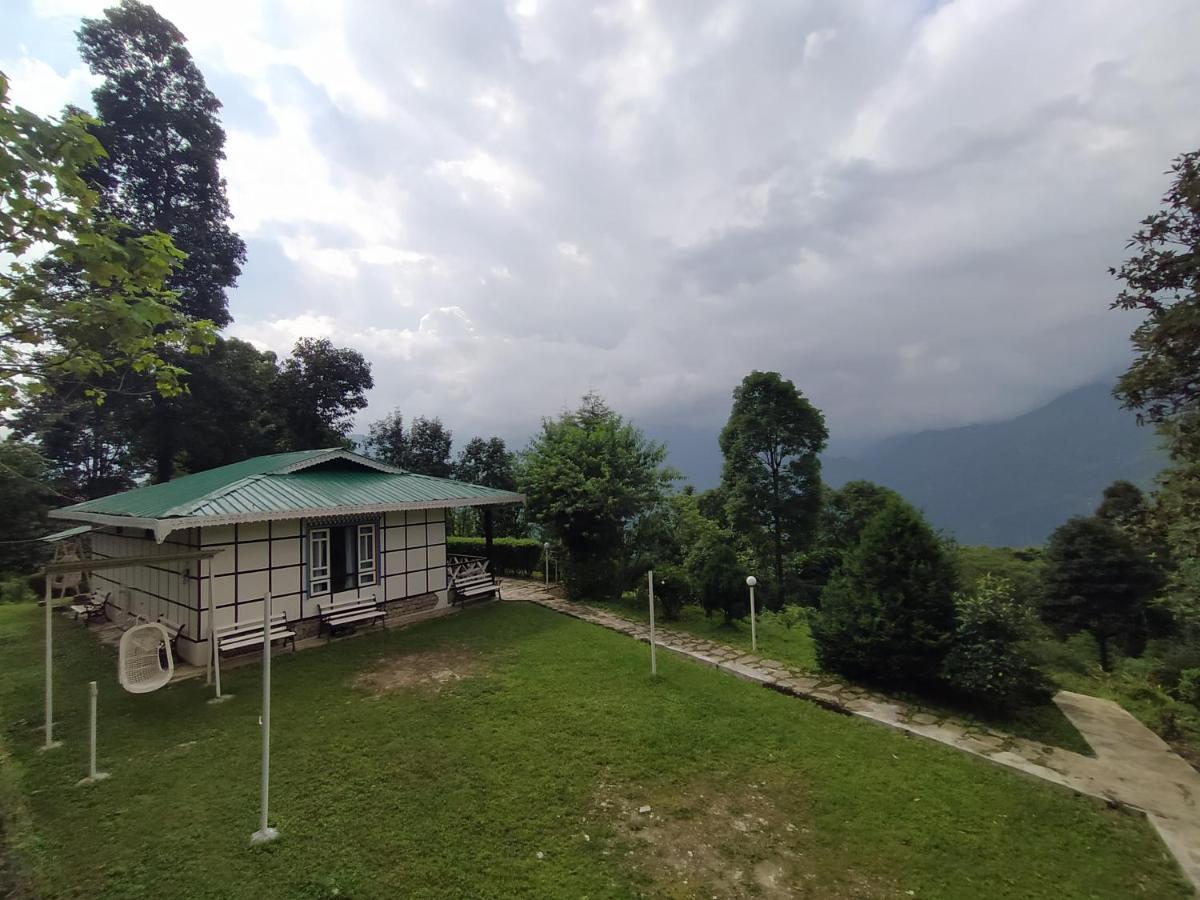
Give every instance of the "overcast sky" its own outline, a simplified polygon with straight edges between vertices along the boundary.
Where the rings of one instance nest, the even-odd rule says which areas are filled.
[[[228,193],[249,260],[230,301],[233,334],[284,354],[299,336],[325,336],[366,353],[377,380],[362,426],[398,405],[407,414],[441,415],[459,439],[496,432],[522,443],[539,420],[594,388],[640,424],[717,428],[728,413],[730,389],[753,367],[781,370],[825,411],[840,441],[1006,417],[1123,366],[1133,317],[1106,308],[1116,290],[1106,268],[1124,258],[1126,238],[1162,196],[1171,157],[1200,145],[1200,2],[1051,2],[1028,0],[611,3],[592,6],[573,0],[270,3],[257,0],[160,0],[153,5],[188,35],[190,50],[225,109]],[[77,20],[106,6],[81,0],[6,0],[0,59],[18,102],[45,114],[88,100],[93,80],[75,52]]]

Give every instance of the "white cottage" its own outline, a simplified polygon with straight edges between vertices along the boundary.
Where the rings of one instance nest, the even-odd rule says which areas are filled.
[[[489,506],[524,502],[522,495],[467,483],[406,472],[341,449],[325,449],[263,456],[52,511],[53,517],[92,525],[91,555],[100,558],[137,557],[217,550],[211,561],[175,560],[92,572],[92,588],[109,594],[116,613],[151,621],[166,619],[183,627],[176,645],[181,657],[202,666],[209,651],[209,629],[262,620],[263,596],[270,590],[273,612],[286,614],[289,626],[302,637],[318,631],[318,606],[365,596],[381,600],[390,616],[417,617],[436,614],[447,607],[446,509],[465,506]]]

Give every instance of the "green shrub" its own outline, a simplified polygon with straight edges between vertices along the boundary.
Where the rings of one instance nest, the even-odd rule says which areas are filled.
[[[868,679],[931,684],[937,681],[955,626],[954,591],[955,569],[941,542],[918,512],[904,501],[896,499],[886,504],[863,530],[859,544],[847,554],[840,570],[830,581],[823,594],[821,612],[813,618],[813,635],[820,664],[825,668]]]
[[[715,528],[701,536],[699,543],[688,555],[687,561],[689,576],[698,600],[707,614],[722,612],[726,625],[745,617],[749,610],[748,591],[742,574],[744,567],[727,532]]]
[[[1177,698],[1200,708],[1200,668],[1190,668],[1181,671],[1175,692]]]
[[[543,545],[536,540],[527,538],[497,538],[493,540],[492,563],[491,570],[496,576],[507,575],[527,576],[541,568],[543,557]],[[447,538],[447,552],[451,555],[459,554],[463,555],[482,556],[486,555],[486,543],[484,538],[451,536]]]
[[[1086,631],[1062,640],[1049,636],[1030,642],[1029,649],[1037,664],[1045,670],[1055,672],[1067,672],[1079,675],[1088,675],[1090,671],[1098,667],[1098,650],[1094,639]]]
[[[0,603],[30,602],[36,600],[37,596],[31,588],[28,577],[20,575],[0,576]]]
[[[1051,692],[1047,679],[1037,667],[1025,643],[1037,630],[1036,618],[1031,609],[1016,597],[1012,583],[1006,579],[984,574],[977,583],[975,591],[955,596],[957,623],[951,647],[943,663],[942,676],[953,690],[992,708],[1009,709],[1048,698]]]
[[[674,564],[662,564],[654,569],[655,596],[656,608],[661,609],[664,619],[673,621],[678,619],[685,605],[695,602],[695,590],[688,572],[681,566]],[[637,601],[642,609],[648,608],[648,585],[644,576],[636,593]]]
[[[786,630],[790,630],[798,626],[809,624],[810,614],[813,610],[809,607],[796,604],[787,604],[778,611],[763,611],[760,615],[760,621],[765,625],[776,625]]]

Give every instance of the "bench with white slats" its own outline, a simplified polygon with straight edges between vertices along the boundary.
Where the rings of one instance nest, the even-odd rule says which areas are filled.
[[[337,630],[346,628],[362,623],[378,622],[380,626],[386,628],[386,614],[383,602],[372,596],[356,598],[334,602],[323,602],[318,605],[318,613],[320,621],[318,633],[322,630],[328,630],[327,639],[331,640]]]
[[[218,628],[215,633],[218,652],[224,653],[263,645],[263,621],[257,620]],[[272,615],[270,619],[270,640],[272,644],[278,641],[290,642],[295,652],[295,632],[289,628],[285,612],[280,612]]]
[[[494,595],[500,599],[500,587],[489,571],[477,570],[469,572],[461,572],[453,576],[452,584],[455,594],[455,598],[464,604],[470,600]]]

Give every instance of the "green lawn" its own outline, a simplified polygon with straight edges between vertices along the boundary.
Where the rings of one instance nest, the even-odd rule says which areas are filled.
[[[30,606],[0,606],[0,723],[8,757],[0,767],[0,799],[21,878],[36,897],[501,897],[758,896],[944,898],[1188,897],[1192,894],[1144,820],[950,750],[796,700],[665,654],[659,656],[660,678],[650,678],[645,645],[533,605],[494,604],[402,631],[379,633],[276,659],[271,820],[283,837],[263,849],[247,845],[257,819],[259,675],[257,665],[228,672],[232,702],[207,706],[204,685],[189,682],[147,696],[127,696],[115,684],[113,654],[66,621],[56,624],[62,749],[40,755],[41,653],[38,611]],[[74,786],[84,769],[84,685],[95,677],[102,683],[101,762],[113,779],[91,787]],[[370,670],[379,672],[367,686],[355,682]]]
[[[1052,702],[1026,707],[1005,715],[972,708],[948,698],[936,700],[895,692],[893,696],[906,701],[916,708],[978,722],[986,727],[1086,755],[1093,755],[1093,751],[1070,722]],[[758,623],[758,652],[764,656],[810,672],[819,672],[809,627],[803,623],[788,628],[767,617]],[[660,623],[663,628],[671,628],[751,651],[751,635],[748,620],[725,625],[720,614],[708,618],[698,606],[685,606],[678,620]],[[648,609],[628,597],[610,608],[615,612],[637,621],[648,622]]]

